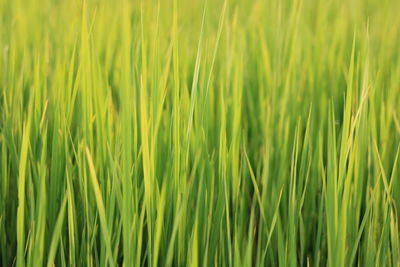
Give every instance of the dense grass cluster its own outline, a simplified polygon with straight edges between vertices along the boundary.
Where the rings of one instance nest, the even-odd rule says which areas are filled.
[[[204,266],[400,266],[399,208],[400,204],[400,1],[396,0],[140,0],[0,0],[0,266]]]

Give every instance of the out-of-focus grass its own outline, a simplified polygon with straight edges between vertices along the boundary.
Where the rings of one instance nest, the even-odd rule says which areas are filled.
[[[400,122],[400,2],[396,0],[293,0],[138,1],[118,0],[0,0],[0,266],[321,266],[398,266],[400,262],[399,226],[400,182],[399,160]]]

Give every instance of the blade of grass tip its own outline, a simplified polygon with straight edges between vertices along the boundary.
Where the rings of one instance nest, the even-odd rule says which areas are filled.
[[[149,241],[149,247],[151,248],[152,238],[151,240],[153,224],[152,220],[153,214],[152,209],[153,203],[152,205],[153,194],[154,190],[152,190],[154,185],[153,178],[152,166],[153,166],[150,153],[149,142],[149,130],[147,110],[147,96],[146,91],[147,89],[144,84],[143,77],[141,77],[140,104],[140,118],[142,146],[141,145],[142,151],[143,179],[144,189],[144,197],[146,213],[147,214],[146,219],[148,227],[147,229],[148,233]]]
[[[152,266],[153,256],[152,257],[153,249],[153,242],[154,216],[154,197],[156,190],[153,190],[156,186],[154,182],[154,157],[151,149],[152,137],[153,134],[152,129],[153,120],[152,119],[152,108],[148,109],[149,105],[148,98],[149,100],[148,91],[148,73],[148,61],[147,45],[145,33],[147,29],[145,30],[143,21],[145,14],[143,8],[143,1],[140,2],[140,25],[141,59],[142,63],[141,67],[140,84],[140,126],[142,146],[142,161],[143,173],[144,193],[144,197],[146,213],[147,233],[148,239],[147,248],[148,252],[149,266]],[[152,98],[156,94],[150,94]]]
[[[194,220],[194,225],[192,231],[190,250],[190,253],[188,253],[188,259],[189,265],[195,267],[199,266],[199,239],[198,235],[199,229],[199,214],[200,210],[205,206],[199,205],[199,203],[202,203],[203,195],[203,185],[201,182],[197,187],[197,201],[198,205],[196,206],[196,210],[194,214],[195,219]],[[196,158],[196,167],[200,157],[200,153]],[[205,260],[205,258],[203,255],[203,260]]]
[[[265,222],[266,218],[264,213],[264,209],[262,203],[261,196],[257,182],[255,177],[254,172],[251,166],[246,150],[244,150],[244,154],[247,162],[250,173],[250,175],[253,185],[257,197],[257,201],[259,205],[260,212],[262,216],[262,218]]]
[[[226,155],[228,154],[227,147],[227,133],[226,129],[227,105],[225,102],[225,96],[223,88],[225,87],[221,85],[220,94],[220,105],[221,109],[220,120],[221,128],[220,126],[219,143],[218,159],[219,165],[219,169],[218,176],[219,174],[219,179],[218,183],[222,183],[220,184],[223,185],[224,196],[225,212],[223,212],[225,216],[226,224],[226,232],[225,230],[227,240],[228,260],[228,266],[232,266],[232,255],[231,220],[230,209],[229,207],[230,203],[229,190],[227,184],[228,180],[227,171],[227,162],[228,158]]]
[[[141,263],[142,252],[142,248],[143,242],[142,243],[143,237],[143,232],[145,213],[146,210],[144,206],[145,204],[143,201],[142,206],[139,210],[140,210],[139,223],[137,229],[140,229],[138,235],[137,233],[136,242],[137,245],[136,250],[136,256],[135,260],[136,262],[134,266],[143,266],[139,263]],[[132,233],[133,233],[135,229],[135,224],[132,224],[131,234]]]
[[[318,147],[316,152],[317,156],[318,172],[320,176],[322,181],[321,196],[319,202],[318,215],[318,220],[317,227],[315,244],[317,249],[314,253],[313,260],[316,265],[319,265],[321,254],[320,250],[323,231],[323,228],[325,228],[324,221],[325,216],[326,218],[326,208],[323,203],[326,203],[326,168],[324,167],[323,156],[323,143],[322,134],[319,134],[318,139]]]
[[[61,205],[59,214],[57,218],[53,233],[51,242],[49,248],[47,267],[53,267],[54,265],[54,261],[56,254],[57,249],[62,232],[62,228],[64,220],[65,211],[67,200],[67,191],[64,195],[64,198]]]
[[[159,87],[160,92],[161,90],[161,99],[159,102],[157,113],[154,125],[155,125],[154,132],[157,133],[161,122],[162,115],[164,103],[167,95],[167,84],[170,71],[170,68],[173,49],[173,45],[172,40],[167,50],[166,57],[166,61],[163,74],[162,73],[161,81]],[[156,143],[154,139],[158,136],[154,133],[152,143],[153,144],[152,151],[154,151],[154,147]]]
[[[45,246],[46,213],[47,203],[46,184],[47,180],[46,174],[47,170],[46,166],[47,152],[47,140],[48,139],[44,138],[42,148],[40,163],[39,175],[40,179],[38,211],[37,222],[37,234],[36,239],[37,247],[33,255],[35,256],[34,263],[35,266],[43,266],[43,260],[45,252],[44,250]],[[43,136],[47,136],[47,123],[46,126],[42,132]]]
[[[195,223],[193,227],[193,230],[191,243],[190,248],[191,246],[190,263],[190,267],[198,267],[198,216],[196,213]]]
[[[32,105],[33,97],[31,97],[28,110],[28,118],[26,123],[24,127],[21,147],[21,151],[19,163],[18,188],[18,197],[17,220],[17,267],[21,267],[25,265],[24,255],[25,241],[25,229],[24,221],[25,217],[24,213],[25,209],[25,184],[26,178],[27,160],[29,144],[29,140],[31,124],[32,112]]]
[[[173,166],[174,184],[175,190],[179,191],[178,186],[180,189],[180,87],[179,64],[179,50],[178,43],[179,45],[178,34],[178,7],[177,0],[173,0],[173,25],[172,29],[173,39],[173,104],[172,102],[173,108],[173,162],[174,160]],[[177,201],[177,206],[179,206],[180,197],[178,197]]]
[[[102,229],[103,236],[108,256],[108,259],[111,265],[115,264],[113,257],[110,241],[111,242],[110,234],[108,229],[105,210],[101,193],[96,174],[92,158],[88,147],[86,147],[86,152],[87,160],[89,165],[89,169],[91,176],[91,180],[95,196],[95,198],[99,215],[100,221],[100,225]]]
[[[190,133],[192,125],[193,120],[194,108],[196,99],[198,83],[200,66],[201,62],[202,48],[202,44],[204,28],[204,23],[206,11],[207,3],[208,1],[206,0],[204,6],[203,14],[200,33],[197,50],[197,54],[195,64],[194,76],[193,79],[191,93],[192,91],[191,98],[189,114],[189,118],[186,137],[186,166],[188,163],[189,149],[189,145]]]
[[[151,187],[153,184],[153,180],[152,163],[150,152],[149,140],[151,139],[149,131],[148,103],[147,88],[147,65],[146,46],[144,34],[143,15],[143,3],[141,3],[141,14],[140,18],[141,24],[141,48],[142,65],[141,67],[142,73],[140,77],[140,125],[142,145],[143,180],[144,184],[144,195],[146,206],[147,214],[148,232],[149,237],[151,236],[152,226],[152,202]],[[149,242],[151,247],[152,240],[150,238]]]
[[[131,6],[129,0],[125,0],[121,2],[121,23],[122,27],[121,38],[121,48],[122,52],[125,56],[121,64],[122,71],[121,76],[121,118],[120,123],[121,127],[122,153],[121,161],[122,169],[122,177],[121,181],[122,191],[122,209],[121,213],[122,221],[123,264],[127,266],[134,266],[133,254],[130,250],[132,243],[131,229],[133,224],[132,220],[134,212],[134,196],[132,176],[132,169],[134,165],[132,157],[132,149],[135,156],[137,152],[137,116],[136,108],[132,108],[136,100],[136,93],[132,86],[134,78],[131,74],[132,64],[130,55],[131,51],[132,38],[131,34],[132,30],[130,21],[131,17]]]
[[[67,172],[67,187],[68,193],[67,197],[68,207],[68,229],[69,247],[68,252],[69,250],[69,262],[73,265],[75,265],[75,261],[76,257],[75,254],[76,240],[76,236],[75,227],[76,221],[75,219],[76,213],[73,196],[72,185],[72,180],[70,176],[68,170]]]
[[[219,23],[216,40],[212,59],[208,77],[206,86],[206,90],[204,99],[203,104],[202,121],[203,123],[204,114],[205,109],[206,111],[206,105],[208,94],[209,89],[211,81],[213,70],[215,63],[216,57],[218,50],[221,35],[225,19],[225,12],[226,14],[227,4],[228,0],[224,0],[224,2]]]
[[[338,231],[338,203],[337,180],[337,164],[336,141],[336,132],[334,110],[334,106],[332,101],[329,111],[328,132],[327,157],[328,161],[326,171],[326,182],[323,178],[325,204],[326,214],[327,233],[328,249],[328,266],[336,266],[336,260],[335,256],[336,250],[336,238]]]
[[[355,44],[356,36],[354,31],[353,39],[351,57],[350,61],[350,65],[347,78],[347,86],[345,104],[345,108],[343,116],[342,138],[340,147],[339,168],[339,174],[338,190],[340,193],[345,175],[346,163],[348,156],[346,152],[349,144],[349,140],[351,137],[349,136],[350,132],[351,115],[352,101],[353,90],[354,70]]]

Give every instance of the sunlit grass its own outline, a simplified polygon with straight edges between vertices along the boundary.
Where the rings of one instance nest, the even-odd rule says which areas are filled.
[[[0,266],[324,266],[398,266],[400,262],[399,208],[400,202],[400,2],[396,0],[292,0],[217,0],[213,1],[159,0],[134,1],[122,0],[0,0]]]

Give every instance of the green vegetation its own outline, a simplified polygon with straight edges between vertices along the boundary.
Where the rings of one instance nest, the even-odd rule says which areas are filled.
[[[400,1],[396,0],[136,0],[0,0],[0,266],[203,266],[400,266],[400,261],[400,154]]]

